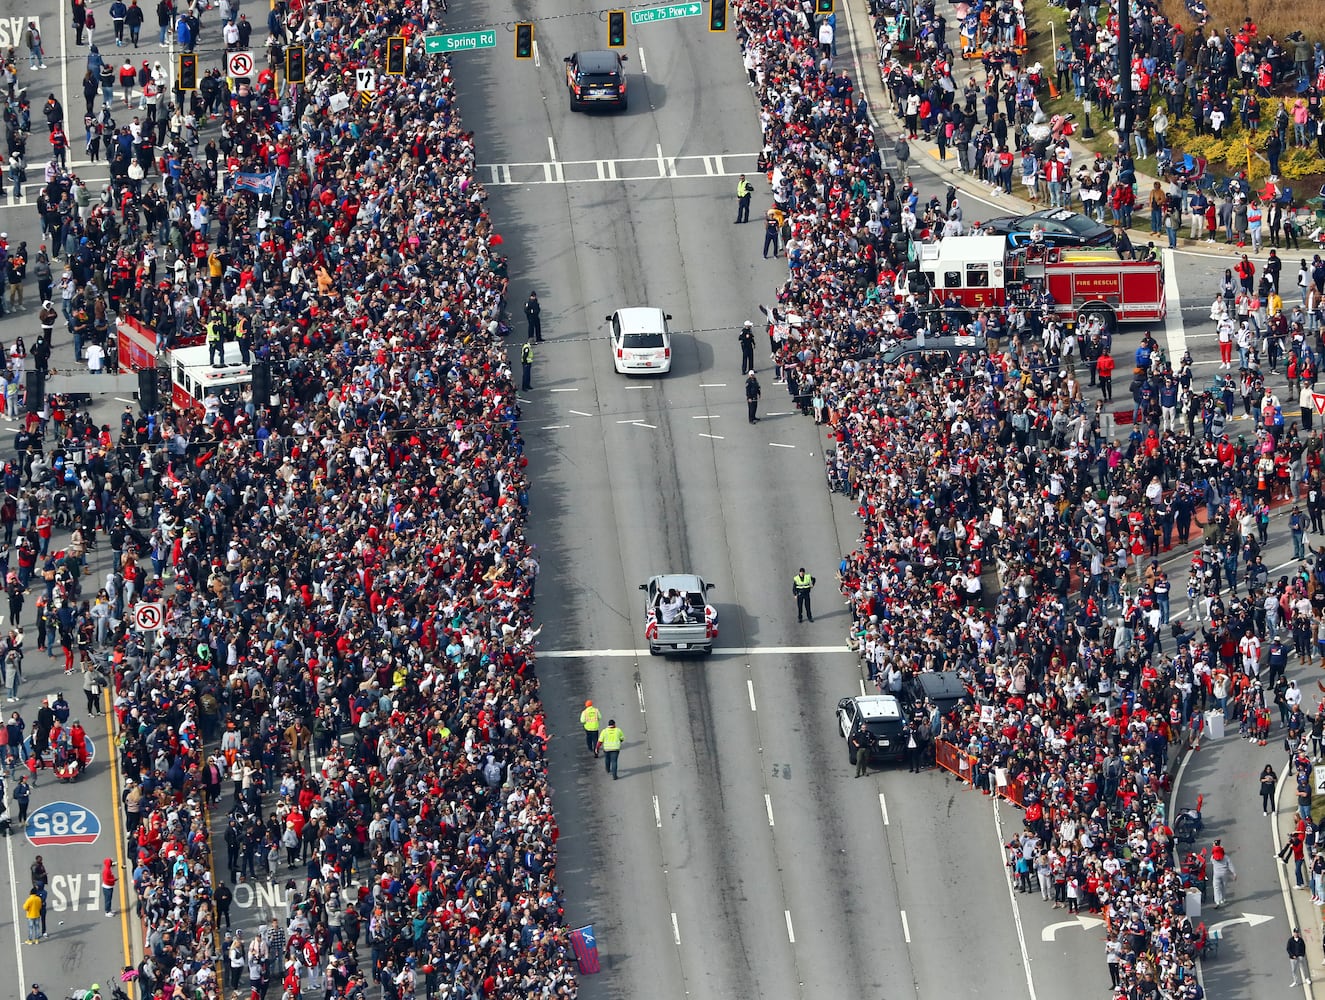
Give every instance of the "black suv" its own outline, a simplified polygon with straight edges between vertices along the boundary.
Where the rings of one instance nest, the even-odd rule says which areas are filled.
[[[627,86],[624,66],[627,56],[612,50],[589,50],[575,53],[565,58],[567,83],[570,110],[575,111],[600,106],[623,110],[628,107]]]
[[[870,695],[841,699],[837,705],[838,727],[841,735],[848,739],[848,760],[854,765],[857,761],[857,749],[849,740],[855,733],[863,729],[871,737],[870,761],[896,761],[906,753],[902,707],[893,695]]]
[[[903,709],[908,715],[912,715],[928,700],[938,708],[941,715],[946,716],[963,702],[970,702],[971,698],[967,687],[954,672],[942,672],[925,671],[908,674],[903,680],[901,698]]]

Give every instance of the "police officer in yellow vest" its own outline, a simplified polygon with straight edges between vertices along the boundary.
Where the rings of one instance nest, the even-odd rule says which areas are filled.
[[[793,592],[797,601],[798,622],[804,621],[807,616],[810,622],[814,621],[811,608],[811,591],[816,579],[806,571],[802,566],[793,578]]]
[[[747,180],[745,175],[741,174],[737,183],[738,212],[735,224],[748,223],[751,200],[754,188],[752,184]]]
[[[609,719],[607,727],[601,734],[597,747],[604,752],[605,760],[605,769],[616,780],[619,753],[625,736],[620,729],[616,727],[615,719]]]
[[[523,392],[531,390],[531,381],[533,357],[533,347],[532,343],[526,342],[521,348],[522,382],[521,388]]]
[[[219,320],[219,313],[215,311],[206,324],[206,339],[209,355],[209,362],[212,367],[221,367],[224,363],[224,337],[223,328]]]
[[[591,700],[585,700],[585,707],[580,716],[580,721],[585,733],[587,749],[597,758],[599,754],[597,748],[598,738],[601,722],[601,711],[596,708]]]

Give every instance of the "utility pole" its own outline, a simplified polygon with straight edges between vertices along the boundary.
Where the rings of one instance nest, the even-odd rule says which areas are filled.
[[[1134,100],[1131,83],[1130,0],[1116,0],[1118,7],[1118,32],[1117,59],[1119,79],[1119,86],[1116,104],[1117,129],[1120,149],[1126,151],[1134,122]]]

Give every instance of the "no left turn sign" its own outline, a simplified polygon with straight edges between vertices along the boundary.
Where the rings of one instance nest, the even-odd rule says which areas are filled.
[[[134,625],[138,630],[148,632],[155,631],[161,628],[163,613],[162,604],[158,602],[139,602],[134,609]]]
[[[254,66],[253,52],[244,51],[227,53],[227,75],[231,77],[248,77],[253,74]]]

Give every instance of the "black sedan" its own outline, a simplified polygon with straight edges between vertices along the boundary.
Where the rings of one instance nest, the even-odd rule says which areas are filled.
[[[1032,229],[1037,226],[1043,231],[1045,244],[1057,246],[1110,246],[1115,242],[1112,228],[1086,215],[1062,208],[1050,208],[1024,215],[1000,217],[983,222],[979,231],[994,234],[1002,234],[1008,237],[1010,246],[1018,247],[1030,242]]]

